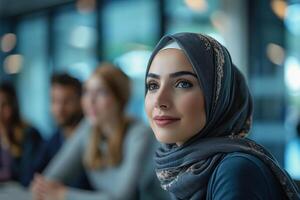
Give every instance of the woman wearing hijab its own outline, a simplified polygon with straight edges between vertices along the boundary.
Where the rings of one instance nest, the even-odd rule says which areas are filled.
[[[180,33],[172,35],[167,35],[160,40],[153,52],[148,65],[146,76],[146,88],[145,107],[148,119],[156,137],[163,145],[157,150],[155,158],[157,175],[162,187],[170,193],[172,199],[220,199],[224,200],[233,199],[299,199],[299,192],[287,173],[280,168],[276,160],[261,146],[246,138],[251,125],[252,109],[252,100],[248,88],[242,75],[232,62],[229,53],[225,47],[209,36],[192,33]]]

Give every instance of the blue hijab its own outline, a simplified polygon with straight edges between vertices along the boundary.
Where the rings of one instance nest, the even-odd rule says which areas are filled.
[[[282,170],[274,157],[261,146],[251,140],[245,138],[251,126],[253,106],[252,105],[252,99],[244,78],[238,69],[232,62],[230,55],[226,48],[214,39],[206,35],[191,33],[179,33],[177,34],[164,36],[159,42],[155,48],[149,61],[146,74],[146,77],[153,59],[158,52],[168,44],[172,42],[176,42],[187,57],[192,65],[193,69],[197,75],[200,86],[204,95],[206,115],[206,125],[201,131],[182,145],[178,146],[175,144],[163,144],[157,151],[155,157],[157,175],[163,188],[168,191],[177,199],[205,199],[209,179],[217,166],[225,155],[234,152],[243,152],[257,157],[266,164],[276,177],[288,199],[300,199],[297,187],[286,172]]]

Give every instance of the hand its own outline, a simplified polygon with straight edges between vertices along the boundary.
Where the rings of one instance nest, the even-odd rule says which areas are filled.
[[[30,188],[31,188],[32,196],[33,200],[64,200],[67,189],[64,185],[56,181],[47,180],[46,178],[39,174],[36,174]]]
[[[32,195],[32,199],[35,200],[44,200],[43,195],[44,197],[45,189],[45,181],[43,176],[39,174],[35,174],[34,177],[34,178],[30,185],[30,190]]]

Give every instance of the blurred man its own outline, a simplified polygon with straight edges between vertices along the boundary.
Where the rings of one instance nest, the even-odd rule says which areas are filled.
[[[53,134],[51,138],[44,144],[39,156],[38,160],[36,164],[36,172],[42,172],[46,167],[52,158],[57,154],[59,150],[66,141],[71,138],[83,116],[81,106],[80,100],[81,96],[82,88],[80,81],[74,78],[67,74],[54,74],[51,79],[51,111],[56,122],[57,126],[56,130]],[[90,189],[90,187],[86,177],[84,174],[80,175],[69,184],[72,186],[77,187],[85,189]]]
[[[52,76],[51,83],[51,110],[54,118],[57,123],[58,127],[57,133],[59,133],[66,139],[70,137],[74,131],[74,130],[82,118],[83,115],[80,102],[81,94],[81,83],[76,79],[66,74],[56,74]]]

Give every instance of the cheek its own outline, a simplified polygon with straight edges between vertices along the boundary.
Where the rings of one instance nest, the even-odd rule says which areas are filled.
[[[205,123],[206,119],[205,114],[205,110],[203,97],[201,95],[197,95],[189,94],[191,95],[186,95],[182,97],[178,103],[178,105],[177,107],[185,117],[187,119],[191,122],[196,122],[192,124],[194,124],[203,127],[203,123]]]
[[[95,115],[95,105],[94,101],[91,97],[85,96],[83,96],[81,100],[81,106],[83,110],[83,112],[86,117],[90,117]]]
[[[73,110],[77,110],[81,108],[81,102],[79,97],[75,97],[74,99],[70,99],[67,104],[67,106],[71,107]]]
[[[11,118],[13,113],[11,112],[13,112],[12,109],[12,108],[7,106],[7,108],[6,106],[3,110],[3,114],[4,118],[8,119]]]
[[[2,110],[0,107],[0,120],[2,120],[6,122],[6,121],[10,121],[12,119],[13,115],[12,107],[11,109],[9,106],[4,106],[6,107],[2,107]]]
[[[84,112],[87,110],[87,101],[86,97],[82,97],[81,100],[81,106]]]
[[[103,98],[99,100],[98,100],[96,104],[98,108],[102,110],[105,109],[103,110],[111,109],[111,107],[113,107],[115,103],[113,99],[105,97],[106,98]]]
[[[118,111],[118,102],[112,97],[103,97],[96,102],[95,107],[97,114],[100,117],[107,117],[116,114]]]
[[[145,110],[149,121],[151,122],[152,116],[153,107],[154,107],[153,101],[150,95],[148,93],[145,98]]]
[[[51,105],[51,109],[52,111],[56,111],[57,109],[57,103],[52,101]]]
[[[77,114],[75,113],[79,111],[79,105],[76,103],[72,103],[74,104],[70,104],[66,105],[66,109],[65,109],[68,114],[71,115]]]
[[[93,104],[90,104],[89,108],[93,110],[97,113],[101,113],[100,114],[108,110],[107,109],[109,109],[108,105],[107,108],[105,104],[105,102],[99,100],[97,101]],[[106,108],[105,110],[105,106]]]

